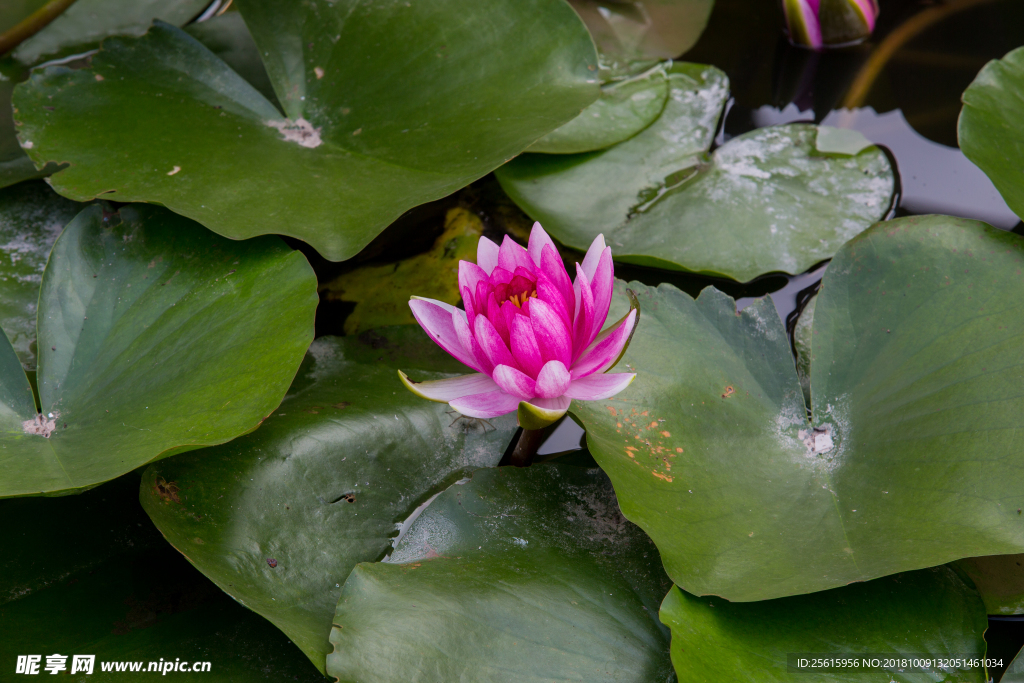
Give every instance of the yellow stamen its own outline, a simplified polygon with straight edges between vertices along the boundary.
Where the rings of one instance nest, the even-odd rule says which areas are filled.
[[[528,298],[536,298],[538,292],[534,291],[528,294],[524,293],[518,295],[514,295],[509,298],[509,301],[515,305],[516,307],[521,308],[522,306]]]

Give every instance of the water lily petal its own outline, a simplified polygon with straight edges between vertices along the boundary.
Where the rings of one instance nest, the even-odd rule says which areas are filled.
[[[517,267],[522,267],[532,272],[534,267],[530,258],[526,250],[507,235],[506,234],[499,250],[498,259],[498,266],[510,272],[514,272]]]
[[[470,365],[473,369],[489,374],[492,369],[493,365],[483,351],[473,335],[471,324],[467,314],[459,315],[463,312],[457,309],[452,315],[452,323],[458,339],[462,347],[476,362]]]
[[[572,282],[567,273],[564,264],[555,249],[546,245],[542,252],[541,274],[551,282],[557,288],[563,299],[565,307],[571,319],[575,312],[575,297]]]
[[[465,288],[472,292],[475,292],[479,283],[489,280],[489,274],[476,264],[462,259],[459,263],[458,282],[460,291]]]
[[[570,373],[561,362],[553,360],[544,364],[537,376],[535,391],[536,395],[542,398],[549,399],[560,397],[564,394],[570,385],[571,381]]]
[[[606,248],[603,234],[599,234],[593,241],[586,254],[582,263],[582,268],[587,277],[588,282],[593,282],[596,271],[601,258]]]
[[[869,32],[873,31],[879,10],[876,0],[850,0],[851,3],[862,17],[867,27]]]
[[[609,368],[620,355],[631,334],[636,321],[636,310],[631,310],[624,318],[600,334],[580,356],[571,369],[571,376],[573,380],[579,379],[598,372],[603,372]]]
[[[784,0],[783,5],[787,26],[792,41],[816,49],[822,47],[823,41],[818,16],[818,0]]]
[[[481,236],[478,242],[477,261],[477,265],[489,276],[498,263],[499,247],[489,239]]]
[[[489,319],[482,315],[478,315],[475,321],[474,336],[484,355],[493,366],[506,365],[519,368],[508,348]]]
[[[486,316],[490,321],[507,348],[510,339],[508,326],[504,315],[501,310],[501,306],[497,302],[496,294],[491,294],[488,299],[487,310]]]
[[[586,377],[572,381],[564,396],[580,400],[602,400],[612,397],[624,389],[632,382],[636,375],[632,373],[612,373],[610,374],[592,374]]]
[[[593,318],[591,324],[587,344],[589,345],[600,332],[607,319],[613,292],[614,282],[614,275],[611,248],[606,248],[602,253],[593,276],[588,275],[594,300]]]
[[[591,342],[590,330],[594,315],[594,305],[593,294],[589,283],[589,279],[583,270],[581,265],[577,263],[577,275],[574,285],[574,289],[576,297],[576,313],[572,333],[573,361]]]
[[[502,391],[487,392],[466,396],[451,400],[448,404],[455,410],[468,417],[487,419],[504,415],[517,410],[520,400]]]
[[[516,368],[505,365],[498,365],[493,369],[492,377],[499,387],[507,393],[517,397],[522,400],[528,400],[536,396],[536,382],[531,378]]]
[[[539,268],[542,266],[542,253],[545,246],[550,246],[557,254],[557,249],[553,241],[543,228],[539,222],[535,222],[532,228],[528,243],[528,254],[535,265]]]
[[[406,387],[415,394],[423,398],[438,402],[447,403],[455,399],[465,396],[499,390],[498,386],[487,374],[477,373],[433,381],[415,382],[409,379],[405,373],[399,369],[398,373],[401,380]]]
[[[570,362],[573,348],[570,334],[558,312],[547,303],[539,299],[530,299],[529,304],[529,315],[541,354],[544,361],[557,360],[568,366]]]
[[[551,282],[547,277],[542,275],[537,282],[537,298],[551,305],[561,317],[567,330],[572,328],[572,322],[570,314],[566,307],[564,298],[558,287]]]
[[[460,292],[466,314],[469,327],[472,328],[475,319],[476,309],[473,296],[470,289],[461,287]]]
[[[474,357],[460,343],[452,322],[452,312],[460,309],[440,301],[413,297],[409,303],[414,317],[420,325],[435,342],[456,359],[473,369],[480,370],[475,361]]]
[[[519,315],[514,319],[511,331],[511,352],[525,373],[531,377],[536,378],[544,364],[533,330],[530,317]]]

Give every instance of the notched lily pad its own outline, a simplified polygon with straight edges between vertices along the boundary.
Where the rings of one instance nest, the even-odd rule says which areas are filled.
[[[712,67],[680,63],[670,69],[671,96],[659,119],[633,138],[600,152],[560,156],[523,154],[495,173],[509,196],[562,243],[584,251],[597,234],[603,233],[617,260],[672,270],[685,270],[747,281],[769,272],[799,273],[828,258],[845,242],[890,212],[895,190],[895,173],[883,151],[858,138],[806,124],[762,128],[738,137],[709,152],[729,92],[726,76]]]
[[[158,207],[126,206],[116,215],[105,215],[100,206],[83,209],[57,239],[42,278],[38,319],[38,414],[22,367],[6,338],[0,349],[0,394],[5,394],[0,436],[0,497],[76,491],[96,485],[177,450],[225,442],[254,428],[279,403],[312,337],[316,300],[314,274],[305,259],[273,236],[239,243],[220,238],[192,222]]]
[[[596,53],[584,26],[562,0],[502,0],[483,4],[469,0],[439,3],[308,2],[294,8],[263,0],[248,0],[238,5],[261,55],[283,112],[199,42],[172,26],[157,22],[144,37],[107,39],[87,69],[73,71],[57,66],[38,71],[14,92],[20,139],[37,165],[55,159],[72,164],[51,179],[53,186],[66,197],[157,202],[235,240],[273,232],[303,239],[332,261],[350,258],[407,209],[447,195],[487,173],[584,109],[597,98]],[[134,111],[132,128],[122,126],[123,111]]]
[[[477,468],[497,465],[516,427],[513,415],[485,422],[450,414],[445,405],[422,400],[401,387],[395,368],[413,369],[429,379],[441,379],[465,370],[414,326],[379,329],[356,337],[325,337],[314,341],[285,400],[257,431],[227,444],[162,461],[146,469],[140,491],[143,506],[166,538],[209,578],[243,604],[270,620],[293,640],[322,672],[326,666],[332,617],[345,580],[356,563],[378,560],[388,552],[401,524],[426,498]]]
[[[731,603],[719,598],[695,597],[673,587],[661,607],[661,619],[672,628],[672,659],[680,680],[748,681],[758,683],[813,680],[828,683],[853,680],[885,683],[948,680],[982,683],[986,680],[984,667],[935,667],[927,673],[910,671],[908,666],[896,666],[868,671],[836,668],[827,672],[793,671],[788,668],[793,655],[819,657],[865,654],[919,658],[923,655],[956,659],[985,657],[986,645],[983,636],[988,624],[982,602],[976,592],[966,586],[951,569],[942,567],[882,578],[814,594],[753,603]]]
[[[511,670],[523,682],[564,680],[653,682],[674,680],[667,652],[667,633],[656,617],[657,605],[669,586],[649,538],[620,515],[610,483],[600,470],[561,465],[536,465],[529,468],[478,469],[468,482],[450,487],[429,504],[404,535],[388,562],[358,564],[343,587],[330,640],[336,648],[328,658],[328,673],[342,680],[379,681],[506,681]]]
[[[638,373],[635,382],[613,400],[574,404],[573,409],[586,428],[589,450],[613,480],[624,514],[651,534],[674,581],[687,591],[746,602],[811,592],[976,555],[1024,553],[1024,527],[1016,510],[1024,506],[1024,472],[1017,464],[1024,412],[1018,377],[1024,353],[1018,342],[1024,331],[1024,239],[974,221],[936,216],[906,218],[876,225],[844,246],[828,267],[815,305],[810,370],[813,421],[809,421],[785,330],[768,298],[736,313],[732,299],[710,288],[696,300],[666,284],[656,289],[632,284],[645,315],[620,365]],[[621,292],[612,304],[612,318],[626,310]]]

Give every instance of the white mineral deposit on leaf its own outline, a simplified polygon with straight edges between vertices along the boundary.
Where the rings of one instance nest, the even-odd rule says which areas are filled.
[[[167,173],[168,176],[172,176],[180,172],[181,168],[181,167],[176,165],[174,166],[173,166],[172,170]]]
[[[831,424],[825,423],[825,424],[809,429],[799,431],[798,435],[807,447],[810,453],[816,455],[830,452],[834,447],[834,442],[832,436],[833,432],[833,428]]]
[[[274,128],[280,132],[284,140],[296,143],[303,147],[314,149],[323,143],[320,136],[321,128],[314,128],[311,123],[301,117],[294,121],[287,119],[265,121],[265,125]]]
[[[323,78],[325,72],[324,71],[321,67],[314,67],[314,72],[318,80]]]
[[[60,412],[49,413],[46,417],[40,413],[30,420],[23,421],[22,425],[24,433],[32,435],[39,435],[48,438],[56,427],[56,419],[60,417]]]

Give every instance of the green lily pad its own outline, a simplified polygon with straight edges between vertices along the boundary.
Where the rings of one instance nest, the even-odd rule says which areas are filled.
[[[1004,674],[1000,679],[1000,683],[1020,683],[1024,682],[1024,649],[1022,649],[1014,658],[1006,670]]]
[[[605,148],[630,138],[649,126],[661,115],[669,96],[669,80],[662,65],[658,65],[637,75],[603,84],[600,97],[577,117],[553,131],[530,146],[529,152],[564,154],[588,152]]]
[[[988,625],[984,608],[978,593],[965,585],[952,570],[942,567],[892,576],[819,593],[755,603],[730,603],[722,599],[692,596],[674,587],[661,607],[661,619],[672,628],[672,659],[680,680],[748,681],[752,683],[876,681],[880,683],[950,681],[987,681],[984,667],[935,667],[930,672],[907,671],[905,667],[880,667],[866,672],[857,668],[817,673],[790,670],[788,664],[793,655],[883,654],[892,657],[929,655],[948,658],[985,657],[986,645],[983,635]]]
[[[209,578],[243,604],[269,619],[292,639],[322,672],[331,648],[328,639],[341,586],[356,563],[381,559],[389,549],[401,523],[428,497],[477,468],[497,465],[517,425],[511,415],[487,423],[449,414],[445,405],[420,399],[401,386],[396,369],[415,370],[417,378],[438,379],[465,371],[418,327],[388,328],[354,337],[324,337],[314,342],[289,392],[277,411],[254,433],[224,445],[163,461],[146,469],[140,493],[143,506],[166,538]]]
[[[220,238],[193,222],[158,207],[128,206],[106,216],[100,206],[83,209],[57,239],[42,278],[37,326],[39,350],[37,380],[42,413],[37,415],[22,367],[8,342],[0,348],[0,391],[10,395],[0,430],[0,497],[75,491],[95,485],[174,452],[228,441],[255,428],[280,402],[311,339],[316,301],[314,274],[303,256],[272,237],[238,243]]]
[[[253,0],[239,3],[284,110],[284,114],[201,44],[179,30],[159,22],[142,38],[108,38],[87,69],[73,71],[57,66],[37,72],[14,92],[20,139],[36,164],[58,159],[72,164],[50,180],[67,197],[157,202],[235,240],[275,232],[305,240],[330,260],[350,258],[408,208],[445,196],[494,169],[589,105],[598,96],[596,53],[583,25],[562,0],[506,0],[483,4],[469,0],[439,3],[310,2],[297,9],[275,3]],[[125,110],[135,112],[127,129],[122,116]]]
[[[1019,48],[1007,54],[1003,59],[991,61],[982,69],[963,95],[963,107],[958,123],[958,138],[960,147],[966,156],[986,173],[1011,209],[1019,216],[1024,217],[1024,136],[1019,123],[1024,113],[1024,100],[1020,97],[1024,87],[1024,48]]]
[[[715,0],[568,0],[586,24],[602,53],[617,61],[632,61],[640,59],[676,59],[690,49],[697,41],[706,26]]]
[[[817,149],[819,127],[803,124],[762,128],[732,139],[708,155],[728,93],[727,77],[715,68],[692,64],[675,64],[670,71],[671,96],[660,118],[637,136],[600,152],[562,156],[523,154],[495,173],[508,195],[555,238],[573,248],[585,250],[597,235],[603,233],[617,260],[672,270],[684,270],[747,281],[769,272],[799,273],[830,257],[845,242],[889,213],[894,191],[894,172],[882,150],[873,145],[855,154],[825,154]]]
[[[261,58],[259,48],[248,29],[240,12],[229,12],[198,23],[191,24],[183,28],[186,32],[200,42],[221,59],[233,70],[276,106],[280,106],[272,83]]]
[[[181,556],[162,540],[138,504],[138,476],[128,475],[79,496],[56,499],[17,499],[0,501],[0,512],[5,522],[0,532],[4,552],[0,560],[0,617],[6,629],[0,643],[0,663],[7,676],[14,674],[19,656],[39,655],[38,674],[46,675],[47,656],[58,654],[66,657],[61,679],[88,683],[92,681],[146,681],[160,674],[145,671],[150,661],[210,662],[210,671],[193,673],[172,672],[177,681],[323,680],[296,647],[260,617],[238,605],[190,567]],[[143,661],[141,673],[103,671],[104,662]],[[95,655],[93,672],[70,675],[74,655]]]
[[[14,58],[24,64],[36,64],[42,57],[91,48],[102,39],[116,35],[143,35],[155,19],[179,26],[192,20],[210,4],[210,0],[78,0],[42,30],[18,46],[12,53]]]
[[[59,196],[41,181],[24,183],[0,190],[0,324],[26,370],[34,372],[36,364],[35,340],[36,336],[36,315],[42,276],[51,248],[64,227],[81,210],[82,205]]]
[[[561,465],[539,465],[531,467],[477,470],[470,481],[443,491],[414,521],[387,562],[358,564],[344,586],[330,638],[336,649],[328,658],[328,673],[344,681],[507,681],[512,671],[519,682],[564,680],[653,682],[674,680],[668,654],[667,633],[656,617],[659,602],[670,586],[651,541],[620,515],[609,481],[600,470]]]
[[[982,597],[989,615],[1015,615],[1024,614],[1024,554],[1014,554],[966,558],[955,563],[956,567],[963,571],[971,578]]]
[[[48,164],[41,170],[37,170],[34,164],[21,147],[16,137],[11,102],[12,94],[16,84],[28,76],[25,69],[4,59],[0,64],[0,189],[23,181],[47,176],[57,170],[58,164]]]
[[[810,592],[973,556],[1024,552],[1024,525],[1016,510],[1024,506],[1024,483],[1017,465],[1024,410],[1015,367],[1024,360],[1018,337],[1024,332],[1020,301],[1024,300],[1024,239],[974,221],[931,215],[878,224],[843,247],[827,269],[814,311],[810,390],[814,421],[809,421],[784,326],[767,298],[736,314],[733,300],[710,287],[696,301],[671,286],[631,285],[645,314],[620,365],[639,374],[630,387],[610,401],[576,402],[571,408],[586,427],[588,448],[613,481],[624,514],[651,535],[674,582],[687,591],[746,602]],[[610,317],[622,316],[627,304],[620,284]]]

